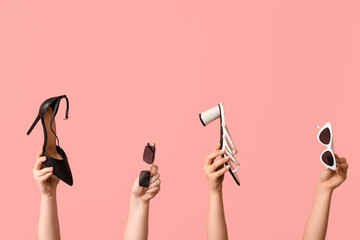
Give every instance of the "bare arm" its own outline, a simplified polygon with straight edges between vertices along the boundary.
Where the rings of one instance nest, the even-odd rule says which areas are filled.
[[[60,240],[60,230],[57,209],[56,194],[53,196],[42,196],[41,199],[40,215],[39,222],[39,240]]]
[[[60,240],[60,230],[58,217],[56,195],[56,190],[59,179],[53,175],[53,168],[49,167],[43,168],[42,164],[46,159],[46,157],[40,157],[42,152],[38,152],[37,158],[35,166],[33,170],[34,176],[39,188],[41,195],[40,215],[39,219],[38,234],[38,240]]]
[[[339,186],[346,180],[347,174],[348,165],[345,158],[339,158],[336,154],[337,170],[333,171],[329,169],[324,169],[321,173],[317,188],[317,190],[315,198],[311,212],[305,228],[303,239],[306,240],[324,240],[326,235],[329,215],[332,194],[335,188]]]
[[[139,181],[138,177],[135,181],[132,189],[132,193],[130,201],[130,206],[128,219],[124,235],[124,240],[148,240],[148,226],[149,212],[150,200],[155,197],[160,190],[160,182],[161,184],[160,176],[158,172],[158,167],[154,164],[151,169],[152,176],[150,182],[150,186],[146,189],[139,186]]]
[[[148,239],[148,226],[149,210],[149,206],[150,202],[143,202],[135,197],[133,196],[132,195],[130,202],[130,206],[128,219],[125,232],[124,239],[127,240],[144,240]]]
[[[215,239],[228,239],[227,229],[224,210],[223,203],[222,192],[210,192],[209,203],[208,215],[207,222],[207,239],[210,240]]]
[[[207,223],[207,240],[227,240],[228,236],[226,223],[223,203],[222,188],[222,183],[224,178],[224,174],[229,168],[223,164],[229,161],[229,158],[222,158],[221,156],[225,152],[220,150],[220,144],[218,144],[214,150],[207,158],[204,166],[204,170],[206,175],[208,179],[209,187],[209,203]]]

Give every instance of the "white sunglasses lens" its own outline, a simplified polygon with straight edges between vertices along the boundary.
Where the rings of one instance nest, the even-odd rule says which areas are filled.
[[[319,138],[320,140],[323,144],[328,145],[330,143],[331,135],[330,130],[329,128],[325,128],[325,130],[324,128],[320,134]]]
[[[334,161],[333,154],[329,151],[325,151],[322,155],[321,157],[323,162],[330,167],[334,165]]]

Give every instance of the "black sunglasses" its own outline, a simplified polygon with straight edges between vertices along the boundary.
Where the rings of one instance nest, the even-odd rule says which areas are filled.
[[[143,161],[149,164],[153,164],[155,157],[155,143],[153,146],[148,143],[145,147],[143,155]],[[146,188],[148,188],[150,183],[151,176],[151,172],[148,170],[144,170],[140,172],[139,181],[139,186]]]

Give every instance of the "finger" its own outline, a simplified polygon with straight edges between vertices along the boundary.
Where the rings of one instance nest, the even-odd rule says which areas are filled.
[[[217,150],[213,152],[209,155],[208,156],[206,160],[205,165],[212,165],[212,164],[217,157],[222,155],[225,154],[225,149],[223,150]]]
[[[53,171],[53,167],[48,167],[44,168],[40,170],[35,170],[34,173],[34,177],[40,177],[48,173]]]
[[[50,172],[46,173],[46,174],[42,176],[37,178],[37,179],[41,181],[44,181],[48,180],[53,173],[54,172]]]
[[[150,184],[154,182],[158,179],[160,178],[160,174],[158,172],[155,176],[151,177],[150,182]]]
[[[146,193],[158,193],[160,190],[160,186],[158,186],[153,188],[152,188],[146,191]]]
[[[336,162],[339,163],[345,163],[346,162],[346,158],[342,158],[336,157]]]
[[[221,176],[227,171],[230,169],[230,164],[228,165],[226,165],[222,168],[215,172],[216,177],[220,177]]]
[[[35,170],[39,170],[43,167],[42,164],[42,163],[46,161],[46,156],[41,156],[43,157],[39,157],[36,161],[34,168]]]
[[[156,165],[151,165],[150,167],[150,171],[152,176],[156,175],[158,170],[158,166]]]
[[[225,163],[230,161],[230,157],[228,156],[223,158],[222,158],[213,163],[211,167],[211,168],[214,172],[216,168],[217,169],[221,166],[225,164]]]
[[[219,141],[213,151],[214,152],[218,150],[220,150],[221,146],[220,142]]]
[[[155,187],[160,185],[161,184],[161,180],[159,179],[156,180],[156,181],[151,184],[150,183],[149,190]]]
[[[41,149],[36,155],[36,159],[40,158],[42,154],[43,151]]]
[[[346,171],[348,168],[348,163],[344,162],[346,163],[341,163],[337,164],[337,167],[341,168],[341,169]]]
[[[341,163],[342,166],[337,166],[337,168],[336,172],[341,178],[345,180],[347,177],[348,164],[346,163]]]

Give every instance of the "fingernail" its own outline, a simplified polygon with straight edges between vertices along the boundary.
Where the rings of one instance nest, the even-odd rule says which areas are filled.
[[[230,169],[230,165],[226,165],[226,168],[229,169]]]
[[[220,142],[218,142],[217,145],[218,147],[220,144]]]

